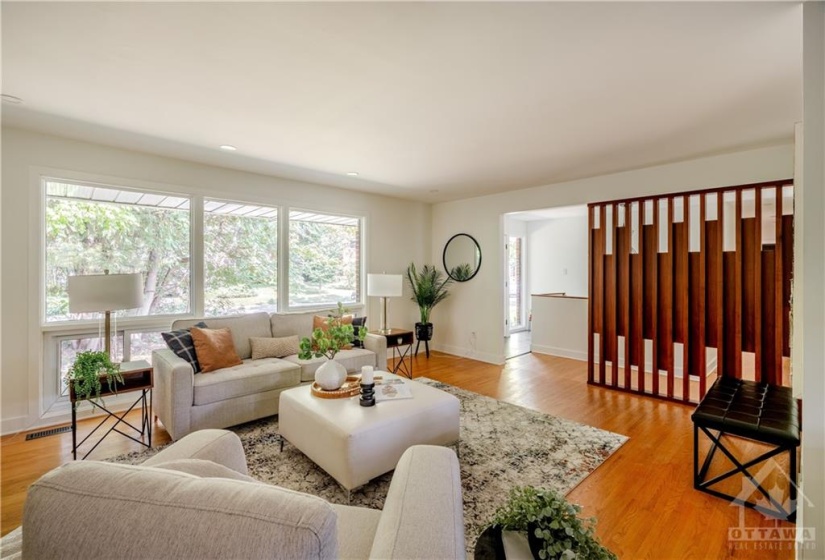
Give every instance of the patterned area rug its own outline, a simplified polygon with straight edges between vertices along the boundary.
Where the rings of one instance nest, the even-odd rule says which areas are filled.
[[[549,487],[565,495],[591,473],[626,441],[627,437],[503,402],[426,378],[417,380],[455,395],[461,401],[461,429],[460,458],[467,551],[471,554],[478,535],[490,521],[496,509],[505,502],[511,488],[518,485]],[[243,442],[251,476],[262,481],[319,496],[333,503],[346,504],[346,494],[335,481],[293,446],[287,444],[281,453],[277,416],[233,427]],[[352,492],[351,505],[381,509],[393,474],[388,473]],[[121,456],[108,460],[136,464],[156,453],[158,448]]]

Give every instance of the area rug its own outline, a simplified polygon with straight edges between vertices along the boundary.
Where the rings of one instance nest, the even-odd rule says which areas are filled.
[[[490,522],[496,509],[505,502],[511,488],[522,485],[551,488],[565,495],[589,475],[626,441],[628,437],[503,402],[426,378],[416,378],[422,382],[455,395],[461,402],[461,429],[460,458],[467,550],[471,555],[478,535]],[[333,503],[347,504],[345,493],[333,479],[293,446],[286,444],[281,453],[277,416],[231,428],[240,436],[246,453],[250,475],[256,479],[291,489],[319,496]],[[393,474],[389,473],[352,492],[351,505],[381,509]],[[109,461],[137,464],[157,452],[158,448],[108,459]]]

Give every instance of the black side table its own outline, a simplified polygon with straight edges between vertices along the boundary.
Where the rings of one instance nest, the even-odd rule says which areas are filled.
[[[107,382],[103,381],[100,393],[103,398],[133,392],[140,392],[138,398],[125,412],[119,413],[113,412],[105,407],[103,403],[89,400],[90,404],[106,413],[98,425],[81,441],[77,443],[77,426],[76,403],[88,399],[78,399],[74,391],[73,384],[69,385],[72,410],[72,448],[73,458],[77,460],[77,450],[82,445],[110,418],[118,419],[96,442],[81,458],[85,459],[113,430],[118,433],[146,447],[151,449],[152,426],[151,422],[152,408],[153,368],[146,360],[120,363],[120,371],[124,380],[124,384],[117,384],[116,393],[110,390]],[[140,428],[128,422],[125,418],[139,403],[141,407],[141,424]],[[122,424],[135,433],[141,436],[147,435],[147,442],[117,428]]]
[[[392,350],[393,367],[392,373],[397,374],[401,374],[411,379],[413,378],[413,362],[411,352],[415,339],[413,331],[402,329],[392,328],[385,332],[378,330],[369,332],[372,334],[383,336],[387,339],[387,348]]]

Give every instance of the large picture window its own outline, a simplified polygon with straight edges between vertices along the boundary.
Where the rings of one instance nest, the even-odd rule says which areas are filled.
[[[297,211],[293,210],[289,215],[289,306],[295,306],[346,303],[360,302],[361,250],[361,222],[360,218]]]
[[[45,322],[77,320],[87,317],[68,313],[67,278],[72,275],[99,274],[107,270],[113,273],[141,272],[144,280],[144,302],[141,308],[117,312],[122,317],[189,313],[190,309],[190,200],[185,197],[68,183],[54,180],[46,180],[45,237]]]
[[[278,209],[214,200],[205,200],[204,205],[204,285],[205,315],[215,315],[261,311],[271,312],[277,310],[278,293],[277,286],[278,258]]]

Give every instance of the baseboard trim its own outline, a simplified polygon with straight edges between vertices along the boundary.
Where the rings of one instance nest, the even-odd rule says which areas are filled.
[[[497,365],[504,365],[504,358],[503,354],[498,355],[491,353],[479,352],[470,348],[466,348],[457,346],[440,344],[431,344],[431,349],[448,354],[460,357]],[[419,351],[419,356],[422,354]]]
[[[579,351],[543,345],[531,344],[531,351],[536,353],[572,359],[587,362],[587,353]]]
[[[0,422],[0,435],[5,436],[14,434],[25,430],[28,422],[28,416],[19,416],[3,419]]]

